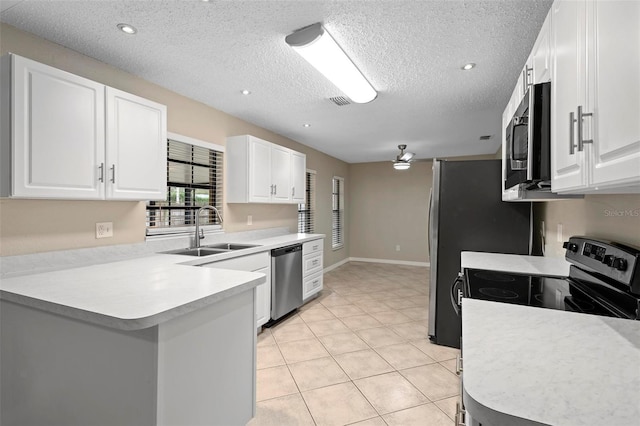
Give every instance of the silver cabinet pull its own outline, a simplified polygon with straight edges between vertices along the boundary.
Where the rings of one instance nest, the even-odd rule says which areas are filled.
[[[569,145],[569,152],[572,156],[575,152],[576,145],[574,142],[574,125],[576,121],[576,120],[574,116],[574,112],[570,112],[569,116],[570,120]]]
[[[466,420],[465,415],[466,417],[466,412],[461,406],[461,402],[457,401],[456,404],[455,422],[455,426],[466,426]]]
[[[272,185],[274,184],[270,185],[270,195],[274,195],[274,185]]]
[[[112,172],[111,182],[114,183],[115,183],[116,174],[115,169],[115,165],[114,163],[110,169]]]
[[[295,187],[292,187],[292,197],[296,196],[295,195]]]
[[[274,186],[274,195],[277,195],[277,184],[272,185]]]
[[[99,167],[99,179],[98,177],[99,182],[104,182],[104,163],[101,163]]]
[[[456,360],[456,374],[460,376],[463,370],[463,360],[461,356],[462,355],[457,355]]]
[[[582,106],[577,106],[577,122],[578,152],[583,151],[585,144],[593,143],[593,139],[585,140],[583,138],[583,121],[584,117],[588,117],[594,115],[591,113],[583,113]]]

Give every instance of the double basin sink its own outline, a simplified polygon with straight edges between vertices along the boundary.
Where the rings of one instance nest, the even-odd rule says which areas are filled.
[[[170,254],[175,254],[193,256],[201,257],[215,254],[219,254],[237,250],[247,249],[248,248],[257,247],[258,245],[247,244],[231,243],[219,243],[196,248],[190,248],[180,249],[164,252]]]

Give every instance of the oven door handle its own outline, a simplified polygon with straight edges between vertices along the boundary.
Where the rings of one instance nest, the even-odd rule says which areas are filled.
[[[462,286],[464,283],[464,277],[463,273],[459,273],[456,279],[452,285],[450,294],[451,298],[451,303],[456,315],[460,315],[460,309]]]

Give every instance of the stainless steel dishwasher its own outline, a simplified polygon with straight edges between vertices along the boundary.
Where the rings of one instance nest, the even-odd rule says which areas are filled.
[[[271,308],[271,320],[275,321],[301,306],[303,300],[302,296],[303,292],[302,275],[302,245],[299,244],[271,250],[272,279]]]

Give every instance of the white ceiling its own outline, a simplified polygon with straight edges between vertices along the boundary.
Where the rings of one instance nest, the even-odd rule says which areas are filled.
[[[398,152],[397,145],[403,143],[420,158],[496,153],[500,143],[501,115],[552,0],[424,0],[210,0],[82,0],[70,1],[2,0],[1,21],[77,51],[350,163],[392,160]],[[380,94],[372,103],[337,106],[327,98],[343,95],[284,42],[285,36],[297,29],[321,21]],[[115,28],[121,22],[135,26],[139,32],[133,36],[126,35]],[[478,64],[473,71],[461,71],[461,66],[471,61]],[[493,135],[489,141],[479,141],[481,135]],[[244,97],[240,90],[249,89],[253,94]]]

